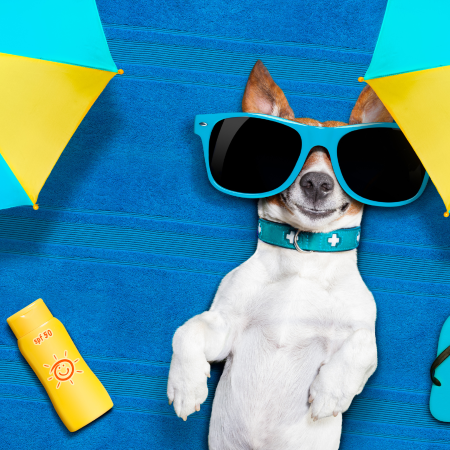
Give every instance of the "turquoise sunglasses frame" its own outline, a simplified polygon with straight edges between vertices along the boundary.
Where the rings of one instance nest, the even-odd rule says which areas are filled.
[[[350,189],[341,173],[337,156],[338,143],[343,136],[358,129],[375,128],[400,128],[396,123],[375,123],[351,125],[336,127],[319,127],[302,124],[275,116],[251,113],[220,113],[196,115],[194,132],[200,137],[202,141],[207,172],[209,180],[214,187],[222,192],[233,196],[245,198],[265,198],[279,193],[291,186],[300,172],[312,148],[316,146],[322,146],[328,150],[336,177],[343,190],[351,197],[365,204],[386,207],[398,207],[412,202],[421,196],[430,178],[426,172],[419,192],[412,198],[404,201],[391,203],[374,201],[359,196]],[[278,188],[268,192],[247,194],[229,190],[218,185],[212,176],[209,163],[209,144],[211,132],[216,124],[221,120],[235,117],[252,117],[281,123],[295,130],[300,134],[302,141],[302,149],[298,160],[289,178]]]

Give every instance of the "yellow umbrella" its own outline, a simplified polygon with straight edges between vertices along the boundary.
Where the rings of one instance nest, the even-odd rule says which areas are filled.
[[[47,0],[40,2],[33,0],[4,1],[0,6],[0,209],[23,205],[36,205],[38,195],[61,153],[85,115],[112,77],[119,72],[111,57],[94,0]]]
[[[371,63],[363,79],[372,87],[400,127],[416,152],[439,192],[448,211],[450,207],[450,34],[448,23],[450,15],[450,0],[436,0],[425,2],[421,0],[389,0],[382,26]],[[446,211],[445,216],[450,216]]]

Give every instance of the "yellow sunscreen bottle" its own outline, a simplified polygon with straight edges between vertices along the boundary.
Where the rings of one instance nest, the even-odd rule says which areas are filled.
[[[59,416],[69,431],[74,432],[91,422],[112,408],[113,404],[106,390],[82,358],[62,323],[52,315],[41,298],[18,312],[7,319],[8,323],[18,340],[19,349],[45,388]]]

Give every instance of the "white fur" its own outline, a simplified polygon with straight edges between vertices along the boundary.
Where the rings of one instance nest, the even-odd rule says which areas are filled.
[[[362,280],[356,265],[356,250],[336,253],[303,253],[270,245],[259,241],[255,254],[223,279],[210,310],[194,317],[177,330],[173,339],[173,353],[168,382],[168,398],[173,402],[177,415],[184,418],[193,413],[207,397],[206,377],[209,373],[211,361],[226,360],[225,368],[216,391],[210,424],[209,445],[211,450],[336,450],[339,446],[341,432],[342,412],[346,411],[355,395],[359,394],[377,365],[375,334],[376,307],[372,296]],[[360,225],[362,209],[355,214],[345,214],[350,209],[341,207],[352,200],[343,192],[324,156],[302,171],[291,187],[284,192],[287,208],[264,199],[259,202],[259,215],[269,220],[286,223],[303,230],[326,231]],[[301,207],[307,205],[298,181],[308,171],[320,171],[328,173],[336,183],[333,193],[323,203],[323,208],[332,211],[326,218],[315,219],[302,212]]]

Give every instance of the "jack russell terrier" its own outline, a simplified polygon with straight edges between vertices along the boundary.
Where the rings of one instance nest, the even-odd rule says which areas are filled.
[[[338,252],[298,252],[258,240],[257,251],[251,258],[228,274],[221,283],[210,310],[192,318],[177,330],[173,339],[173,353],[168,382],[169,404],[173,402],[176,414],[186,420],[188,415],[198,411],[208,395],[207,379],[210,375],[210,362],[226,360],[225,367],[215,394],[209,430],[209,449],[214,450],[335,450],[339,447],[342,425],[342,416],[377,367],[377,351],[375,335],[376,305],[358,270],[356,249]],[[346,195],[337,180],[325,147],[313,147],[295,183],[279,194],[260,200],[258,206],[259,219],[291,226],[298,230],[316,233],[326,233],[337,229],[359,227],[364,205]],[[243,112],[269,114],[316,127],[339,127],[347,124],[336,121],[321,122],[307,118],[296,118],[283,92],[273,80],[262,62],[258,60],[249,76],[242,104]],[[367,85],[357,100],[350,118],[350,124],[377,122],[392,122],[392,118],[372,89]]]

